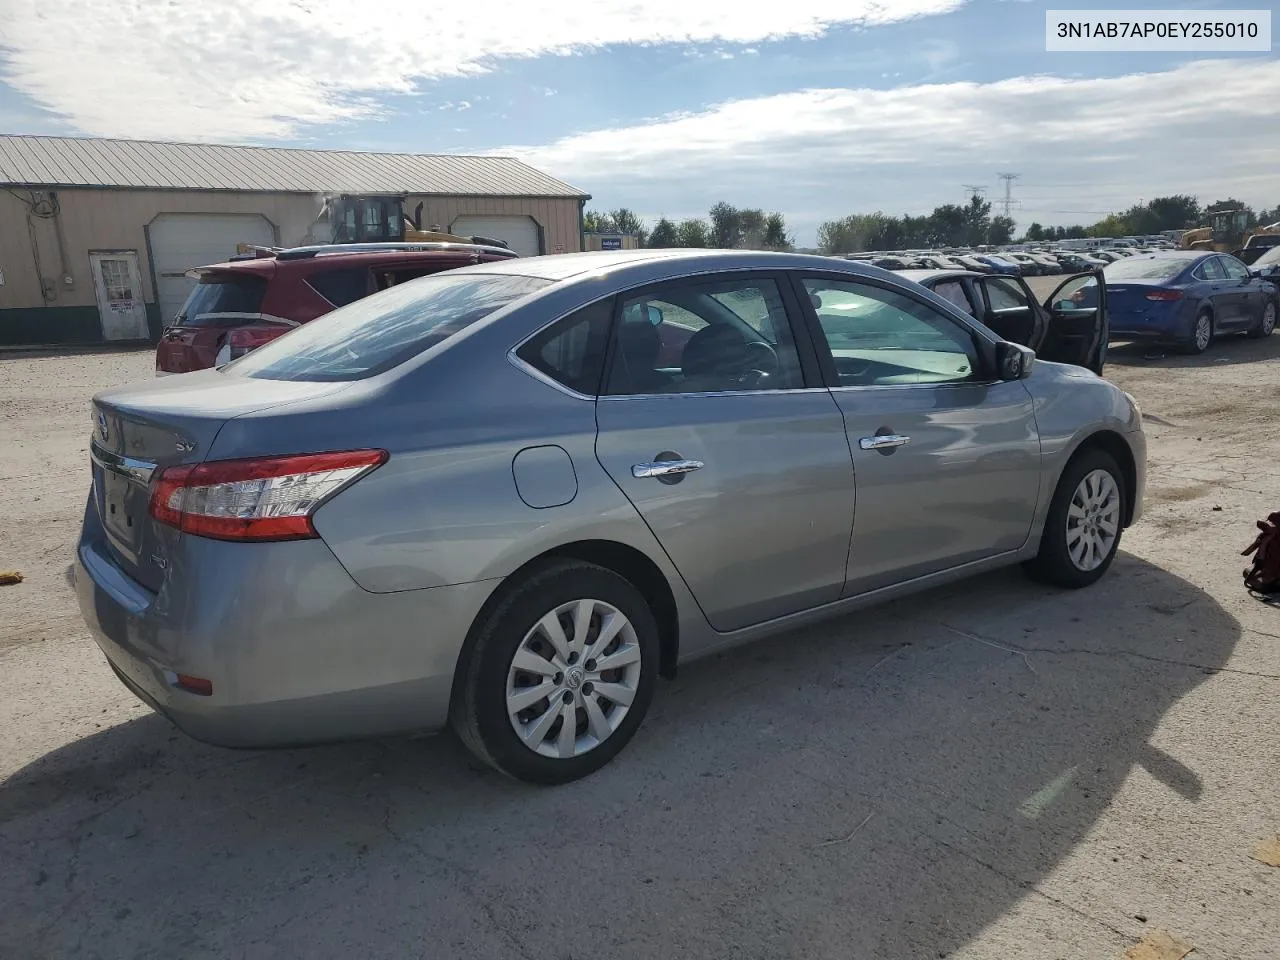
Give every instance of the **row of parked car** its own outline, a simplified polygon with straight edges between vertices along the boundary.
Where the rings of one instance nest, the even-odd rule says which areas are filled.
[[[880,254],[849,254],[844,259],[866,262],[889,270],[942,269],[966,269],[980,273],[1019,276],[1039,276],[1077,273],[1100,268],[1121,259],[1172,248],[1171,243],[1139,247],[1135,246],[1091,251],[1068,250],[1048,248],[1028,251],[991,253],[978,251],[965,251]]]

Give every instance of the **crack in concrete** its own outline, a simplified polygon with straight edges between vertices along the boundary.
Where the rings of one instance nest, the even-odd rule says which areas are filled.
[[[1018,888],[1026,890],[1075,915],[1110,932],[1123,942],[1132,942],[1133,937],[1110,923],[1043,890],[1036,884],[1009,874],[968,851],[925,831],[924,835],[944,848],[969,860]]]
[[[938,620],[938,625],[950,631],[974,641],[1025,657],[1029,654],[1038,653],[1053,655],[1083,655],[1105,657],[1128,657],[1153,662],[1199,670],[1208,674],[1224,673],[1268,679],[1280,680],[1280,675],[1223,666],[1213,666],[1120,649],[1102,650],[1083,648],[1024,647],[960,630]]]
[[[491,902],[478,894],[473,883],[474,875],[459,863],[425,849],[420,843],[399,833],[391,824],[391,802],[384,807],[382,824],[384,832],[399,844],[412,848],[424,859],[437,864],[448,874],[452,876],[460,891],[480,909],[492,926],[522,960],[536,960],[521,941],[498,916]],[[419,787],[412,787],[425,795]]]

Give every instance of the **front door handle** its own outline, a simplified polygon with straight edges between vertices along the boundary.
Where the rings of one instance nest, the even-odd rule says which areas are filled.
[[[634,478],[659,478],[682,475],[701,469],[706,465],[703,461],[690,459],[676,459],[636,464],[630,469]]]
[[[863,450],[879,450],[895,448],[905,445],[910,442],[910,438],[906,436],[893,434],[886,434],[860,438],[859,447]]]

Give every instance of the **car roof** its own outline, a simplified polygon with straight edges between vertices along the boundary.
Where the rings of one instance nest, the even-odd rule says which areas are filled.
[[[947,269],[916,269],[914,270],[897,271],[896,275],[917,283],[923,284],[929,281],[945,279],[958,279],[966,277],[980,277],[985,276],[975,271]]]
[[[507,259],[463,267],[453,272],[526,276],[556,281],[607,274],[622,281],[649,273],[687,274],[702,271],[792,269],[806,269],[882,276],[889,273],[866,262],[817,255],[738,250],[720,250],[700,248],[650,249],[599,251]]]

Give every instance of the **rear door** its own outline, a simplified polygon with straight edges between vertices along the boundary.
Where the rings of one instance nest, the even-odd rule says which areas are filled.
[[[1038,353],[1045,360],[1085,367],[1101,375],[1105,361],[1109,336],[1106,282],[1101,268],[1090,272],[1073,275],[1061,283],[1042,304],[1048,315],[1048,328]]]
[[[836,600],[842,588],[854,510],[853,468],[840,410],[818,376],[811,349],[793,327],[796,305],[777,274],[737,273],[706,279],[662,283],[620,297],[612,337],[610,368],[597,407],[597,458],[661,543],[715,630],[729,631]],[[669,323],[681,327],[688,338],[665,337],[659,328]],[[670,343],[682,343],[675,365],[661,355]]]

